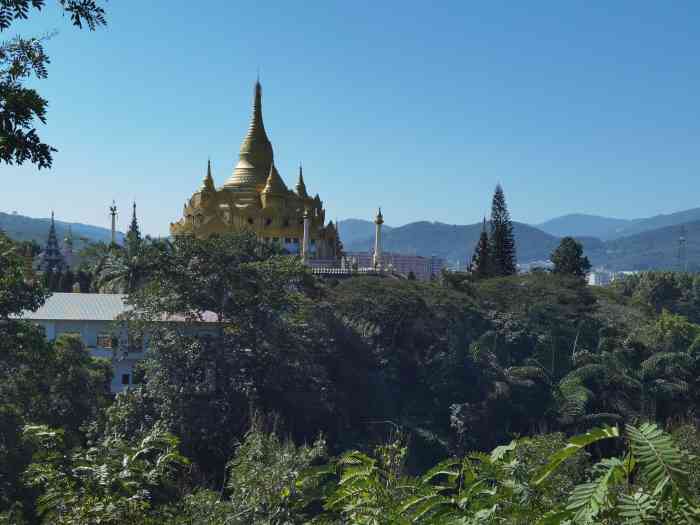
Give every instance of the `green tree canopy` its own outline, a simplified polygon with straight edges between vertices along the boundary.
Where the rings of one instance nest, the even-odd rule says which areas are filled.
[[[559,245],[549,257],[554,265],[553,271],[556,273],[573,275],[579,277],[584,277],[592,267],[587,257],[583,255],[583,248],[581,244],[573,238],[567,236],[562,239]]]

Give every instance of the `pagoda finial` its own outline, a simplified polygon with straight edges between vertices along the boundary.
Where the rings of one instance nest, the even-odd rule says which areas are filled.
[[[214,183],[212,175],[211,166],[211,161],[209,157],[207,164],[207,172],[203,181],[202,185],[201,190],[213,191],[215,190]]]
[[[251,127],[260,128],[264,129],[262,117],[262,88],[260,83],[259,78],[256,80],[255,89],[253,111]]]
[[[306,188],[303,177],[303,170],[302,165],[300,162],[299,169],[299,176],[298,181],[296,186],[297,194],[302,197],[306,197],[308,196]]]

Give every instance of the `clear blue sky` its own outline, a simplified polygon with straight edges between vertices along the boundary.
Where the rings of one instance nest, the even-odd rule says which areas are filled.
[[[700,206],[700,5],[697,1],[541,2],[418,2],[255,2],[160,0],[115,0],[107,3],[109,26],[94,33],[73,29],[50,0],[45,12],[12,29],[26,35],[59,29],[47,47],[52,59],[48,79],[37,84],[50,102],[49,125],[41,132],[59,149],[51,172],[1,165],[0,210],[45,217],[54,208],[58,218],[108,226],[107,207],[114,198],[122,210],[121,227],[127,226],[130,201],[136,198],[145,232],[164,235],[204,176],[207,157],[211,156],[216,184],[222,184],[232,171],[248,122],[255,74],[260,67],[265,122],[280,172],[290,186],[295,183],[297,162],[304,161],[306,186],[324,200],[329,218],[370,218],[380,204],[390,225],[426,219],[458,224],[476,223],[488,208],[494,185],[502,182],[513,219],[533,224],[564,213],[583,212],[630,218]]]

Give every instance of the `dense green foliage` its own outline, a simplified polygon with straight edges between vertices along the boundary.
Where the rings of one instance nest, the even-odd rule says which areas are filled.
[[[140,240],[138,248],[101,247],[85,260],[95,282],[107,283],[107,260],[137,256],[138,278],[120,279],[136,308],[132,327],[149,341],[149,350],[138,371],[139,384],[112,399],[108,393],[109,363],[91,358],[78,339],[64,338],[49,343],[37,328],[12,316],[39,305],[46,294],[39,284],[25,280],[17,247],[3,238],[0,301],[4,313],[0,343],[0,514],[7,523],[276,523],[658,523],[693,522],[700,485],[696,465],[700,325],[700,279],[692,274],[640,274],[606,289],[591,289],[579,276],[546,272],[473,280],[449,274],[432,283],[367,276],[328,282],[313,279],[297,258],[282,256],[243,233],[200,240],[184,237],[171,242]],[[674,428],[674,440],[660,431]]]

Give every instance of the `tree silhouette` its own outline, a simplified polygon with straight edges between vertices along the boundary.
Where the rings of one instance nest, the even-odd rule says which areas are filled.
[[[471,261],[471,272],[473,276],[479,279],[487,278],[493,275],[491,252],[487,230],[486,218],[484,218],[480,237]]]

